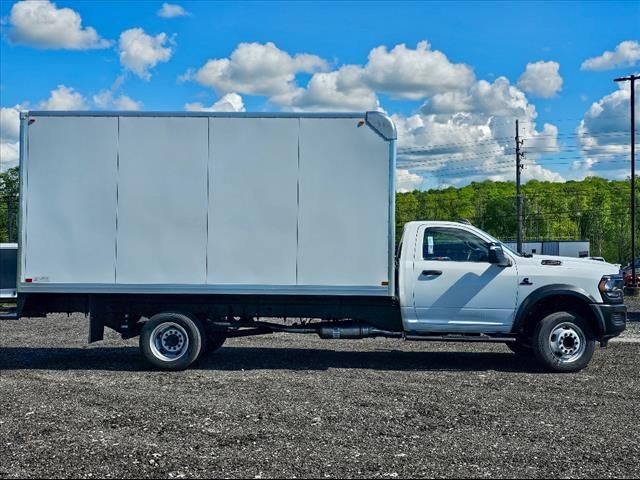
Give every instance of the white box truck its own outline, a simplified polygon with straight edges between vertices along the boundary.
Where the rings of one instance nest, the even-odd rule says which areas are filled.
[[[155,367],[172,370],[185,369],[207,351],[218,349],[227,338],[276,332],[315,333],[326,339],[377,337],[448,341],[506,342],[517,354],[534,356],[550,369],[575,372],[588,364],[597,340],[604,344],[625,328],[626,312],[622,302],[622,284],[613,265],[585,260],[519,256],[489,235],[465,223],[413,222],[406,225],[397,251],[395,237],[395,125],[384,113],[328,114],[77,112],[25,112],[21,116],[18,316],[31,317],[56,312],[83,312],[89,315],[89,342],[101,340],[106,325],[128,338],[139,335],[142,354]]]

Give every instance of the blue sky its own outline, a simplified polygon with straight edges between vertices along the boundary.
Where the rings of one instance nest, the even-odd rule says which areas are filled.
[[[639,71],[640,2],[435,2],[413,3],[391,2],[169,2],[186,13],[168,18],[157,15],[164,2],[146,1],[137,2],[61,1],[40,2],[62,27],[45,34],[36,17],[27,15],[14,2],[1,1],[2,37],[0,44],[0,101],[4,108],[57,108],[52,92],[62,85],[83,99],[82,108],[114,108],[118,105],[153,110],[179,110],[210,107],[227,94],[237,95],[246,111],[278,110],[363,109],[376,105],[395,117],[402,133],[400,148],[426,149],[422,157],[408,156],[399,164],[407,189],[458,184],[482,178],[447,171],[447,158],[427,154],[438,145],[466,144],[450,158],[472,171],[483,170],[488,178],[510,178],[504,169],[510,147],[500,143],[517,117],[525,124],[532,148],[528,178],[562,180],[594,174],[617,178],[624,176],[624,136],[618,133],[624,128],[623,91],[619,93],[613,77]],[[241,44],[250,44],[258,61],[270,41],[284,55],[308,54],[314,57],[304,66],[291,67],[292,81],[272,78],[280,63],[253,70],[244,63],[223,78],[201,70],[208,60],[229,59]],[[150,53],[161,60],[137,59],[122,62],[122,33],[140,28],[134,42],[165,34]],[[71,36],[60,9],[70,9],[81,18],[81,29],[95,28],[95,36]],[[519,79],[529,64],[543,61],[545,67],[531,72],[532,83],[528,90]],[[601,57],[607,51],[616,56],[596,62],[594,68],[583,68],[587,59]],[[371,50],[385,46],[377,64],[368,61]],[[411,79],[412,58],[426,66]],[[3,144],[14,141],[3,117]],[[214,108],[240,108],[236,100]],[[496,140],[489,150],[472,145]],[[347,65],[356,66],[349,77],[340,69]],[[3,161],[6,165],[11,154],[3,145]],[[407,47],[390,56],[395,46],[403,44]],[[97,103],[94,97],[106,92],[110,94]],[[424,40],[429,45],[421,50],[416,46]],[[122,95],[132,101],[116,104]],[[316,76],[317,90],[308,84]],[[339,86],[326,87],[329,79]],[[595,101],[600,106],[588,113]],[[575,130],[585,121],[580,134]],[[459,73],[461,85],[454,84]]]

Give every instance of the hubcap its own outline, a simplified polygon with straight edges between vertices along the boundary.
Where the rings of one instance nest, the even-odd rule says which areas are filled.
[[[549,344],[554,355],[563,363],[572,363],[579,359],[583,354],[586,348],[586,338],[582,330],[574,324],[570,323],[564,323],[557,326],[551,333],[549,339]]]
[[[186,354],[189,344],[189,339],[186,330],[180,325],[174,322],[164,322],[155,327],[150,337],[150,348],[154,355],[161,360],[169,362],[177,360]]]

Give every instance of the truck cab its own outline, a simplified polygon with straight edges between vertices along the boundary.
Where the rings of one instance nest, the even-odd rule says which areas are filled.
[[[604,346],[610,338],[619,334],[625,329],[626,312],[623,302],[623,283],[617,266],[594,260],[538,255],[520,255],[487,233],[467,223],[424,221],[405,224],[398,257],[398,292],[403,328],[407,334],[425,335],[435,333],[500,336],[507,335],[517,340],[507,344],[517,353],[534,355],[547,366],[558,371],[574,371],[586,366],[591,357],[596,339]]]

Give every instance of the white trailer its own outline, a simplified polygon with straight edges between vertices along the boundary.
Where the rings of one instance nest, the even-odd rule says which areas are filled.
[[[52,312],[83,312],[90,315],[89,341],[102,340],[105,325],[121,333],[124,338],[140,335],[140,349],[151,364],[169,370],[185,369],[205,351],[218,349],[227,338],[276,332],[313,333],[327,339],[383,336],[416,340],[504,342],[520,355],[535,355],[546,367],[558,371],[577,371],[588,364],[597,339],[604,344],[625,329],[626,314],[616,265],[557,257],[522,257],[472,225],[447,222],[412,222],[407,225],[395,257],[394,184],[396,130],[391,119],[379,112],[356,114],[278,114],[31,112],[21,114],[20,197],[20,228],[18,270],[18,316],[42,316]],[[265,317],[286,317],[295,321],[266,321]]]

